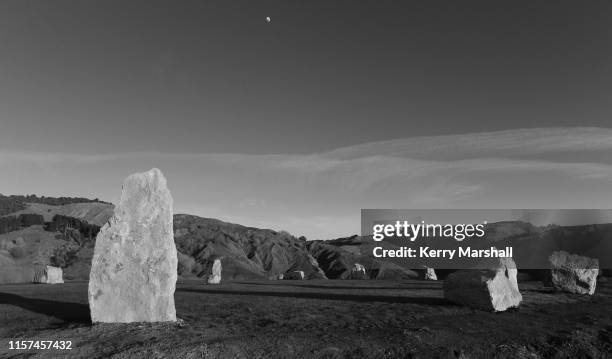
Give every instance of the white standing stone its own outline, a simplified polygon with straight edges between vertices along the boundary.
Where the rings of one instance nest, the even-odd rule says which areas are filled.
[[[176,321],[174,295],[177,278],[177,253],[173,237],[173,201],[164,176],[157,168],[147,172],[134,174],[125,180],[120,201],[116,207],[112,218],[99,232],[96,241],[89,283],[89,300],[92,322],[151,322]]]
[[[564,251],[555,251],[549,258],[549,262],[551,266],[551,274],[552,284],[555,289],[560,291],[564,291],[572,293],[593,295],[595,292],[599,267],[599,263],[598,259],[575,255],[569,253]]]
[[[50,266],[46,266],[46,283],[51,284],[59,284],[64,283],[63,278],[63,271],[61,268],[57,267]]]
[[[221,260],[217,258],[217,259],[214,260],[212,268],[212,272],[207,281],[208,284],[220,284],[221,280],[222,271],[222,267]]]
[[[460,270],[449,275],[444,282],[444,297],[450,301],[463,305],[484,310],[500,311],[504,311],[512,307],[518,307],[522,300],[522,296],[518,289],[517,276],[517,269],[514,261],[510,258],[495,258],[481,263],[474,269]]]
[[[37,266],[34,271],[34,276],[33,283],[52,284],[59,284],[64,283],[63,278],[63,271],[61,268],[47,265],[48,266]]]
[[[351,279],[367,279],[366,269],[363,265],[359,263],[355,263],[351,270]]]
[[[422,271],[422,279],[425,280],[430,280],[435,281],[437,280],[437,276],[435,271],[434,268],[423,266]]]

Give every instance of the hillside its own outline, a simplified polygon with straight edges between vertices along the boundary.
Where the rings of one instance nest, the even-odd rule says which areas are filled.
[[[0,194],[0,216],[11,214],[19,211],[24,210],[28,207],[28,204],[45,204],[51,206],[61,206],[69,204],[86,203],[101,203],[110,205],[110,203],[101,201],[97,199],[92,200],[90,199],[79,197],[50,197],[31,195],[11,195],[7,196]]]
[[[309,254],[305,238],[297,238],[285,232],[248,227],[190,215],[179,214],[174,216],[175,241],[179,255],[179,274],[181,278],[204,278],[209,274],[213,261],[218,258],[222,261],[224,280],[273,279],[294,271],[303,271],[306,279],[323,279],[327,277],[319,267],[315,258]],[[14,238],[21,237],[27,244],[27,251],[17,260],[7,250],[3,250],[0,266],[12,269],[5,271],[7,279],[0,279],[0,283],[17,282],[29,278],[35,266],[39,264],[50,264],[63,267],[66,280],[88,280],[96,234],[112,215],[113,205],[97,201],[87,202],[61,204],[56,206],[42,203],[24,203],[24,208],[5,215],[3,219],[9,219],[8,233],[0,234],[0,241],[10,247]],[[32,220],[37,225],[31,226]]]
[[[0,235],[0,283],[10,283],[31,282],[36,268],[51,264],[59,264],[55,261],[55,256],[58,250],[68,245],[67,241],[60,239],[52,232],[45,231],[43,227],[39,225],[35,225],[21,230]]]
[[[78,219],[97,226],[102,227],[113,214],[113,205],[101,202],[89,202],[85,203],[72,203],[61,205],[51,205],[40,203],[25,203],[25,208],[10,214],[17,216],[23,214],[35,214],[42,215],[45,222],[51,222],[54,216],[59,215]]]
[[[207,274],[207,269],[215,258],[221,258],[223,270],[223,279],[272,279],[293,271],[303,271],[307,279],[321,279],[326,278],[325,273],[320,269],[316,260],[309,254],[306,241],[302,238],[297,238],[285,232],[277,232],[272,230],[253,228],[195,216],[180,214],[174,216],[175,241],[179,254],[179,274],[183,276],[203,276]]]
[[[363,265],[369,278],[374,279],[408,279],[415,278],[419,275],[415,271],[388,260],[384,261],[375,258],[371,255],[373,243],[370,239],[358,236],[341,238],[325,241],[312,241],[308,243],[309,252],[316,258],[319,264],[330,279],[351,279],[352,270],[357,263]],[[377,244],[389,248],[394,246],[387,243]]]
[[[414,261],[409,264],[402,258],[379,259],[372,256],[372,250],[376,245],[392,250],[406,244],[402,238],[391,238],[381,242],[374,242],[371,237],[355,236],[324,241],[308,241],[285,232],[250,227],[184,214],[176,214],[174,218],[174,236],[179,258],[178,274],[181,279],[208,277],[214,259],[221,259],[223,281],[276,279],[296,271],[303,271],[306,279],[350,279],[356,264],[364,265],[368,278],[401,280],[416,278],[422,264]],[[75,199],[76,203],[68,203],[64,200],[45,198],[46,203],[22,202],[22,208],[0,217],[0,283],[28,281],[37,266],[49,264],[62,267],[66,280],[88,280],[97,233],[113,214],[113,205],[104,202]],[[491,241],[482,241],[481,246],[495,245],[501,247],[512,245],[520,256],[514,257],[520,268],[536,268],[554,249],[563,248],[571,252],[600,258],[601,267],[610,267],[612,224],[565,227],[553,226],[542,228],[523,222],[499,222],[489,224],[486,235]],[[442,276],[453,268],[435,267],[441,271]],[[47,203],[62,203],[55,206]]]

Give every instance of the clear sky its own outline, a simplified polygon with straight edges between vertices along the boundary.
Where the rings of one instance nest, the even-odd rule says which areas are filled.
[[[569,207],[608,200],[564,175],[580,173],[576,166],[596,164],[599,177],[607,171],[612,108],[612,9],[610,1],[253,1],[42,1],[0,1],[0,172],[0,194],[25,193],[87,196],[115,200],[123,176],[155,165],[167,174],[178,210],[321,237],[357,233],[360,207],[484,205],[498,197],[478,191],[515,191],[517,184],[536,187],[550,182],[539,194],[553,205]],[[538,174],[528,161],[562,164],[563,171]],[[541,152],[551,144],[524,140],[529,133],[549,141],[568,141],[570,145]],[[480,195],[458,203],[448,194],[471,190]],[[407,174],[390,171],[395,165],[410,166]],[[522,198],[511,192],[495,204]],[[512,170],[496,178],[501,162]],[[458,160],[472,160],[468,169],[454,163]],[[376,170],[395,177],[374,179]],[[485,136],[477,133],[519,129]],[[462,141],[471,141],[474,146],[457,148]],[[440,170],[426,180],[432,165]],[[541,194],[558,189],[549,199]],[[414,196],[397,196],[398,189]],[[328,224],[343,221],[340,229]],[[529,193],[536,205],[538,193]]]

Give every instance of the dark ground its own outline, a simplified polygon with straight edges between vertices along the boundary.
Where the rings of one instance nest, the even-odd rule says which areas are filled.
[[[442,298],[442,282],[408,281],[401,282],[320,280],[316,281],[273,281],[228,283],[216,286],[207,286],[195,281],[179,283],[175,294],[177,315],[182,321],[177,324],[106,324],[90,325],[87,301],[87,282],[75,282],[58,285],[41,285],[29,284],[0,286],[0,357],[160,358],[475,358],[612,358],[612,285],[611,281],[598,283],[597,293],[593,297],[555,293],[535,282],[520,283],[524,299],[520,309],[499,313],[490,313],[453,305]],[[72,340],[74,349],[69,352],[53,351],[8,351],[8,340]]]

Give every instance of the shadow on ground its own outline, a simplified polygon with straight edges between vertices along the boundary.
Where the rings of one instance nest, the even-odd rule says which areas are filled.
[[[419,289],[431,289],[433,290],[442,289],[442,282],[433,281],[430,282],[403,284],[392,286],[370,286],[348,285],[343,285],[335,283],[332,285],[321,285],[299,284],[286,284],[288,283],[273,284],[257,282],[232,282],[232,283],[244,285],[249,285],[285,287],[292,287],[305,288],[320,289],[339,290],[337,289],[358,290],[362,289],[371,290],[396,290]]]
[[[177,292],[186,292],[227,295],[264,296],[315,299],[332,300],[339,300],[361,302],[374,302],[397,303],[407,303],[433,305],[455,305],[450,302],[442,298],[430,297],[388,296],[372,295],[345,294],[308,292],[292,292],[270,291],[246,291],[227,289],[222,289],[204,288],[200,289],[184,288],[177,288]]]
[[[0,304],[7,304],[19,307],[29,311],[54,317],[67,322],[80,323],[91,323],[89,308],[87,305],[77,303],[63,302],[51,300],[29,298],[14,294],[0,292]]]

